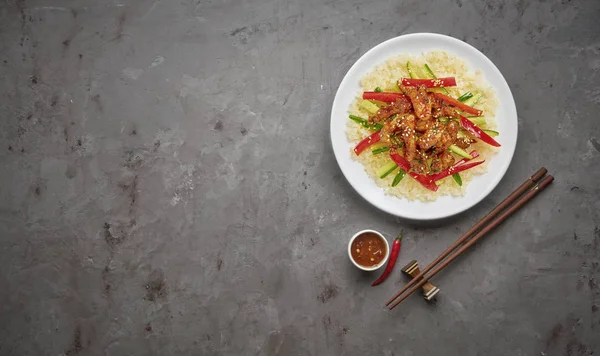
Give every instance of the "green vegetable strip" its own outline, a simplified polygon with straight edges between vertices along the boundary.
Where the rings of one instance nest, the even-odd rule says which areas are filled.
[[[362,126],[368,125],[368,122],[364,119],[360,117],[353,115],[349,115],[349,118],[354,121],[358,123],[359,124],[364,125]]]
[[[368,121],[360,117],[353,115],[349,115],[349,118],[359,124],[368,129],[378,131],[382,129],[383,125],[379,124],[380,123],[369,124]]]
[[[362,100],[359,105],[364,109],[370,112],[371,114],[375,114],[379,111],[379,107],[373,103],[367,100]]]
[[[473,94],[469,91],[462,95],[457,99],[458,101],[463,102],[473,97]]]
[[[396,165],[384,174],[381,176],[379,177],[382,179],[386,177],[394,171],[397,167],[397,165]]]
[[[459,173],[456,173],[452,175],[453,178],[456,183],[460,186],[462,186],[462,179]]]
[[[468,119],[476,125],[479,126],[485,125],[486,123],[485,117],[483,116],[479,116],[481,117],[469,117]]]
[[[428,75],[431,79],[436,79],[436,77],[435,75],[428,65],[429,64],[425,64],[424,67],[425,70]]]
[[[380,148],[379,148],[372,150],[372,154],[374,154],[374,155],[389,151],[391,149],[388,147],[382,147]]]
[[[498,136],[499,134],[500,133],[494,130],[492,130],[484,129],[483,131],[489,135],[489,136],[494,137]]]
[[[378,170],[376,173],[382,179],[386,177],[391,173],[398,167],[396,163],[392,161],[389,162],[380,168]]]
[[[464,158],[470,159],[474,158],[471,155],[459,147],[453,144],[448,148],[451,152],[456,154]]]
[[[374,92],[383,92],[383,91],[380,87],[376,87],[374,90]]]
[[[404,177],[406,173],[403,169],[400,169],[399,173],[395,176],[391,186],[393,187],[397,186]]]
[[[413,73],[412,68],[410,62],[407,62],[406,64],[406,68],[410,78],[414,79],[415,77]]]
[[[482,94],[480,93],[476,93],[470,98],[464,101],[464,105],[465,104],[472,107],[480,101],[482,97]]]

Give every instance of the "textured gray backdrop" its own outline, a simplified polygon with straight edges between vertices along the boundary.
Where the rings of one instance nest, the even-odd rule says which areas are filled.
[[[185,0],[126,1],[0,0],[0,355],[590,355],[600,353],[600,210],[598,180],[600,173],[600,2],[595,0],[553,1],[457,1]],[[462,215],[426,226],[400,220],[373,209],[352,190],[339,171],[330,148],[328,124],[331,104],[338,84],[353,62],[374,45],[401,34],[426,31],[444,33],[466,41],[483,51],[503,72],[517,101],[520,134],[515,157],[504,179],[488,198]],[[387,282],[374,289],[368,285],[377,276],[359,273],[347,260],[346,247],[349,236],[361,228],[377,228],[391,238],[403,228],[406,234],[399,267],[412,259],[429,262],[542,164],[556,176],[556,182],[530,205],[433,280],[442,290],[437,304],[429,305],[416,295],[392,313],[383,308],[384,301],[405,282],[398,268]]]

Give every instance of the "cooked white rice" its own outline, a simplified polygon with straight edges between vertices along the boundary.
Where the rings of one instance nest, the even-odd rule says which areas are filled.
[[[481,92],[484,97],[474,106],[484,111],[486,125],[481,128],[495,129],[496,125],[494,115],[498,104],[495,92],[491,86],[485,80],[480,70],[470,71],[465,61],[448,53],[439,51],[432,51],[419,56],[401,55],[393,57],[375,68],[361,80],[361,89],[349,109],[349,114],[367,118],[369,114],[358,105],[362,99],[362,91],[373,91],[377,86],[386,91],[399,91],[396,84],[400,78],[409,76],[405,66],[409,60],[414,68],[423,68],[426,62],[437,77],[456,77],[457,87],[447,88],[452,97],[457,97],[468,91],[473,93]],[[408,175],[395,187],[390,187],[397,171],[382,179],[377,176],[376,171],[390,160],[389,155],[384,153],[373,155],[370,148],[366,150],[358,157],[352,149],[351,155],[364,165],[366,171],[387,194],[412,200],[432,201],[443,195],[449,195],[460,196],[465,194],[467,187],[473,176],[486,173],[490,157],[499,149],[479,141],[469,147],[468,151],[475,150],[481,155],[477,160],[486,159],[485,163],[472,169],[460,173],[463,183],[462,187],[457,184],[451,176],[437,182],[439,186],[438,192],[429,191]],[[372,133],[354,121],[348,119],[346,132],[349,139],[355,145],[363,139]],[[458,161],[462,157],[454,156]]]

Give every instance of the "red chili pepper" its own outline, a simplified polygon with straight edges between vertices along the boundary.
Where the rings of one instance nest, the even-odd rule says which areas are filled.
[[[368,100],[375,100],[383,102],[392,103],[396,102],[396,100],[403,98],[409,100],[409,98],[405,95],[400,93],[388,92],[363,92],[363,99]]]
[[[461,110],[470,114],[477,116],[481,116],[483,113],[483,111],[472,107],[465,104],[449,96],[439,93],[433,93],[434,95],[450,105],[456,107]]]
[[[400,252],[401,247],[402,233],[394,240],[388,263],[383,273],[372,285],[373,286],[380,284],[385,281],[393,269],[395,265],[397,259]]]
[[[358,143],[354,149],[356,155],[359,155],[365,150],[372,145],[380,141],[380,131],[377,131],[364,139]]]
[[[409,172],[409,175],[423,185],[425,188],[435,192],[436,191],[438,190],[438,187],[435,183],[430,177],[423,175],[418,174],[414,172]]]
[[[435,175],[431,176],[431,178],[434,182],[444,178],[451,175],[470,169],[479,165],[485,162],[485,160],[482,161],[469,163],[465,163],[460,165],[451,167],[446,170],[439,173]]]
[[[488,144],[497,147],[502,146],[495,140],[481,129],[472,122],[463,116],[460,116],[460,122],[462,127],[479,139],[484,142]]]
[[[405,86],[416,86],[423,85],[427,88],[449,87],[456,86],[456,81],[454,77],[444,77],[446,78],[425,79],[401,78],[401,84]]]
[[[410,163],[402,156],[396,152],[391,152],[390,154],[390,158],[401,168],[406,172],[410,172],[411,167]]]

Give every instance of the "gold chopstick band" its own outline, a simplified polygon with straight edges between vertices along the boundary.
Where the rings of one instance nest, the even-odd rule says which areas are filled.
[[[429,282],[425,283],[422,288],[424,298],[428,301],[430,301],[439,293],[440,289]],[[420,273],[418,264],[416,260],[412,260],[412,261],[408,263],[405,267],[403,267],[401,271],[406,275],[412,279]]]

